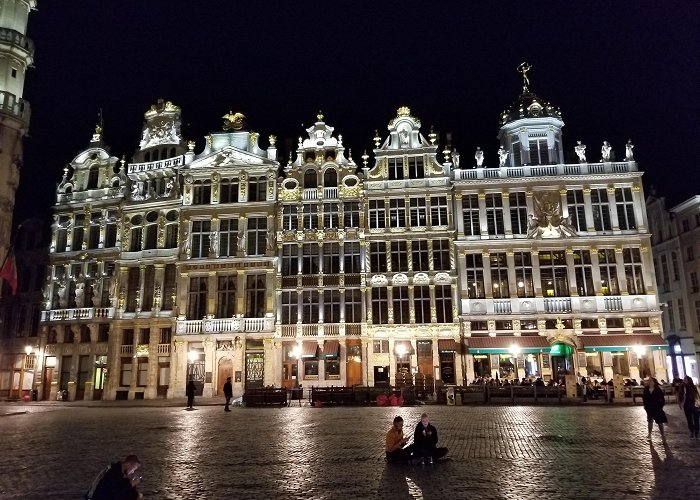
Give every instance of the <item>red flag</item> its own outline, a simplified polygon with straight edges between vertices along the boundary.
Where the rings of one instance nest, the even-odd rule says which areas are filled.
[[[12,290],[12,295],[15,295],[17,290],[18,285],[18,281],[16,264],[13,249],[10,249],[6,258],[0,270],[0,278],[1,278],[7,281]]]

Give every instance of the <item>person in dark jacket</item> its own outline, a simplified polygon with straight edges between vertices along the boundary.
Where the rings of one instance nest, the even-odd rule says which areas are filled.
[[[685,414],[688,427],[690,431],[690,437],[693,437],[697,439],[700,431],[700,409],[696,408],[695,404],[699,397],[698,390],[691,377],[686,376],[680,387],[678,394],[678,401]]]
[[[648,428],[648,437],[651,437],[651,432],[653,427],[653,423],[656,422],[663,437],[664,431],[663,425],[667,420],[663,407],[665,403],[664,395],[655,378],[650,378],[644,389],[642,398],[644,408],[647,414]]]
[[[186,387],[187,403],[188,408],[192,409],[193,407],[196,388],[194,381],[191,378]]]
[[[143,497],[136,487],[141,481],[141,477],[135,477],[134,474],[141,464],[140,461],[136,455],[128,455],[123,461],[113,463],[96,479],[96,483],[86,495],[86,498],[94,500],[137,500]]]
[[[233,394],[232,388],[231,377],[228,377],[225,384],[224,383],[223,389],[226,401],[225,404],[225,409],[226,413],[231,411],[229,407]]]
[[[417,425],[414,434],[414,445],[416,455],[423,457],[430,463],[444,456],[449,450],[445,447],[437,447],[438,435],[436,428],[429,422],[429,418],[427,414],[423,413],[420,420]]]

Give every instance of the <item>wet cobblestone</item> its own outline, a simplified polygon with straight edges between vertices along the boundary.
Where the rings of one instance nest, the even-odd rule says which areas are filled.
[[[225,414],[220,406],[204,406],[192,411],[171,407],[146,408],[33,406],[1,411],[0,498],[13,499],[79,498],[102,467],[132,452],[144,461],[142,490],[146,498],[180,499],[227,498],[341,499],[346,498],[438,499],[459,498],[508,499],[665,499],[700,498],[700,442],[688,438],[682,413],[675,407],[667,407],[670,422],[665,443],[655,428],[652,440],[647,441],[645,416],[642,407],[515,407],[303,408],[259,409],[236,408]],[[425,410],[439,430],[440,443],[451,448],[447,460],[432,466],[389,466],[384,462],[383,438],[395,414],[402,415],[409,430]]]

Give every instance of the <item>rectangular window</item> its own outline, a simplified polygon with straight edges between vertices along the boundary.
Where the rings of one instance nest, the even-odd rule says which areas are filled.
[[[641,254],[639,248],[625,248],[623,251],[623,260],[628,289],[628,293],[632,295],[640,295],[645,293],[645,288],[643,279]]]
[[[315,204],[310,204],[308,203],[303,205],[303,210],[302,221],[303,229],[314,229],[318,228],[318,206]]]
[[[389,353],[389,341],[387,340],[374,340],[373,343],[373,353],[376,354],[384,354]]]
[[[700,290],[698,281],[698,277],[696,272],[690,272],[690,277],[691,293],[698,293]]]
[[[285,244],[282,249],[281,270],[281,274],[284,276],[290,276],[298,274],[298,248],[297,244]]]
[[[432,243],[434,270],[451,270],[450,253],[450,246],[449,239],[435,239]]]
[[[411,242],[412,248],[412,271],[429,271],[429,259],[428,240],[414,240]]]
[[[297,215],[297,209],[296,205],[283,205],[282,222],[282,230],[296,230],[298,226]]]
[[[575,275],[576,279],[577,292],[579,296],[594,296],[595,294],[593,284],[591,259],[589,250],[574,250],[573,254]]]
[[[218,284],[217,295],[217,318],[229,318],[233,317],[235,313],[236,293],[236,282],[237,280],[235,275],[229,275],[227,276],[219,276],[217,280]]]
[[[404,173],[403,158],[387,158],[388,166],[388,176],[389,180],[400,180],[404,178]]]
[[[390,227],[395,228],[406,227],[406,214],[405,199],[400,199],[393,198],[389,200],[389,217]]]
[[[359,323],[365,320],[362,314],[362,293],[360,289],[346,289],[345,294],[345,323]]]
[[[318,323],[319,319],[319,293],[315,290],[311,291],[307,290],[302,292],[302,322],[305,324],[311,324]]]
[[[507,261],[505,253],[490,253],[489,258],[491,271],[492,289],[493,298],[509,298],[510,296],[509,288],[508,269]]]
[[[480,235],[480,222],[478,198],[478,194],[470,194],[462,196],[462,203],[464,230],[464,234],[467,236],[476,236]]]
[[[230,203],[234,203],[239,201],[239,184],[237,179],[222,179],[220,186],[220,203],[225,204]]]
[[[322,261],[323,265],[322,272],[325,274],[338,274],[340,271],[340,248],[338,243],[325,243],[323,246],[323,257]]]
[[[211,221],[204,221],[198,220],[192,222],[192,230],[191,239],[192,237],[191,254],[191,258],[207,258],[209,253],[210,245]]]
[[[228,218],[220,219],[219,257],[234,257],[237,255],[238,241],[238,219]]]
[[[686,248],[686,253],[687,261],[693,261],[694,259],[694,251],[692,246],[690,246]]]
[[[151,311],[153,307],[153,303],[155,288],[155,268],[152,264],[145,267],[144,274],[144,284],[142,301],[141,308],[144,311]]]
[[[603,295],[619,295],[619,289],[617,275],[617,269],[616,258],[614,249],[599,249],[598,253],[599,261],[599,267],[601,279],[601,291]]]
[[[485,297],[483,270],[483,260],[482,253],[466,254],[466,285],[469,299],[477,299]]]
[[[632,230],[636,229],[636,223],[634,209],[634,202],[632,196],[632,192],[631,188],[615,188],[615,198],[617,207],[618,221],[619,228],[622,230]]]
[[[160,328],[159,337],[159,344],[171,344],[172,329],[170,328]]]
[[[176,299],[176,264],[166,264],[164,275],[163,298],[163,310],[172,310]]]
[[[408,161],[409,179],[419,179],[425,177],[424,168],[424,164],[423,157],[409,157]]]
[[[687,329],[687,325],[684,308],[684,304],[683,299],[678,299],[678,306],[679,322],[680,330],[685,330]]]
[[[156,249],[157,247],[158,224],[147,224],[144,229],[145,235],[144,250]]]
[[[211,204],[211,181],[195,181],[192,189],[193,193],[192,200],[192,204],[194,205]]]
[[[360,224],[360,219],[359,202],[345,202],[343,207],[344,227],[347,228],[358,228]]]
[[[594,227],[596,231],[608,231],[612,230],[610,215],[608,196],[607,190],[604,188],[600,188],[596,189],[591,189],[591,200],[594,223]]]
[[[388,324],[388,312],[387,289],[379,287],[371,288],[373,324]]]
[[[340,298],[340,291],[336,289],[337,290],[324,290],[323,295],[323,310],[324,312],[323,323],[340,323],[340,309],[341,305]]]
[[[148,328],[141,328],[140,331],[140,339],[139,344],[146,344],[146,345],[150,344],[150,329]]]
[[[676,252],[672,252],[671,255],[672,269],[673,271],[674,281],[678,281],[680,279],[679,274],[679,264]]]
[[[251,177],[249,181],[249,188],[248,201],[266,201],[267,197],[267,182],[264,176],[258,177]]]
[[[512,150],[513,166],[522,166],[522,153],[521,146],[519,141],[514,141],[512,144]]]
[[[248,219],[247,232],[247,256],[260,255],[264,255],[266,250],[267,243],[266,239],[267,229],[267,221],[265,217],[252,217]]]
[[[383,200],[369,200],[369,223],[370,229],[378,229],[386,227],[385,214],[385,204]]]
[[[436,319],[438,323],[450,323],[453,321],[452,306],[452,287],[449,285],[435,285],[435,292],[436,314]]]
[[[109,211],[107,214],[105,229],[105,237],[104,248],[110,248],[116,246],[117,234],[117,213],[113,211]]]
[[[136,226],[131,229],[130,234],[130,240],[129,251],[135,252],[137,251],[141,251],[143,247],[143,242],[142,238],[143,234],[143,228],[140,226]]]
[[[521,298],[530,297],[535,297],[531,255],[529,252],[514,252],[515,276],[516,280],[517,296]]]
[[[386,242],[370,242],[370,254],[371,272],[386,272],[388,268],[387,261]]]
[[[539,254],[539,260],[541,280],[541,289],[545,297],[569,297],[568,275],[565,254],[563,251],[541,251]]]
[[[188,296],[188,319],[193,320],[200,320],[206,315],[207,297],[207,277],[191,277],[190,282]]]
[[[684,219],[681,221],[682,231],[682,232],[686,232],[689,231],[689,223],[688,219]]]
[[[76,251],[81,250],[84,238],[84,234],[85,228],[84,229],[85,218],[83,214],[75,215],[74,225],[72,235],[71,250]]]
[[[149,368],[148,358],[137,358],[138,362],[137,367],[138,365],[138,370],[137,385],[140,387],[146,387],[148,383],[148,366]]]
[[[414,300],[415,322],[419,324],[424,323],[431,323],[430,295],[428,286],[414,286]]]
[[[407,241],[391,241],[391,252],[392,272],[404,272],[408,271],[408,264]]]
[[[696,326],[699,330],[700,328],[700,300],[696,301],[695,302],[696,322],[697,324]]]
[[[431,210],[430,208],[431,215],[431,219],[430,223],[432,227],[441,226],[448,226],[448,215],[447,196],[435,196],[430,198]]]
[[[359,242],[347,242],[343,245],[344,263],[344,272],[347,274],[356,274],[361,273],[360,244]]]
[[[546,139],[541,139],[537,140],[529,140],[529,153],[530,165],[545,165],[550,163],[548,147]]]
[[[660,256],[662,278],[663,278],[661,285],[668,285],[669,282],[670,284],[667,256],[664,254]]]
[[[392,290],[393,319],[395,324],[408,324],[410,321],[408,287],[406,286],[395,286]]]
[[[676,332],[676,324],[675,319],[674,302],[669,300],[667,309],[668,327],[669,325],[668,331],[672,332]]]
[[[324,203],[323,208],[323,214],[324,228],[339,228],[339,220],[338,203],[332,202],[330,203]]]
[[[131,385],[132,363],[132,358],[128,357],[121,358],[120,375],[120,386],[127,387]]]
[[[586,231],[587,229],[585,214],[585,203],[583,195],[583,190],[579,189],[575,190],[568,190],[567,197],[568,213],[573,227],[578,231]]]
[[[319,252],[319,246],[315,243],[310,243],[302,245],[302,274],[311,275],[319,274],[318,273],[320,269]]]
[[[140,271],[138,267],[132,267],[128,269],[127,280],[127,285],[126,308],[126,312],[135,312],[137,305],[137,298],[140,288]]]
[[[100,323],[98,327],[98,333],[97,342],[101,343],[108,342],[109,340],[109,324],[101,323]]]
[[[294,291],[285,291],[281,293],[281,305],[282,303],[281,320],[282,324],[296,324],[298,321],[298,294]]]
[[[248,275],[246,281],[246,317],[251,318],[261,318],[265,316],[266,287],[265,284],[265,275],[261,274],[255,274],[253,275]]]
[[[132,329],[124,329],[122,333],[122,345],[133,345],[134,343],[134,330]]]
[[[527,234],[527,230],[528,222],[527,213],[526,196],[524,192],[511,192],[509,195],[510,212],[512,233],[516,235],[523,235]]]
[[[488,230],[488,234],[492,236],[501,235],[505,235],[504,225],[503,210],[502,197],[500,193],[493,193],[489,194],[486,194],[486,211]]]
[[[427,212],[426,205],[426,201],[424,197],[413,197],[409,199],[410,209],[410,219],[411,227],[427,227],[426,216]]]
[[[100,230],[101,228],[99,224],[99,220],[89,226],[88,239],[88,249],[97,249],[99,246]]]
[[[177,248],[178,244],[178,227],[179,227],[177,223],[166,224],[165,231],[165,235],[164,248]]]

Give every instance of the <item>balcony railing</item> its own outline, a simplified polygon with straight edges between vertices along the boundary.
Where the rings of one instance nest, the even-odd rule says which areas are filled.
[[[184,335],[208,333],[216,333],[239,332],[251,333],[258,332],[270,332],[274,331],[274,318],[270,317],[264,318],[220,318],[222,319],[209,318],[201,320],[178,320],[176,330],[178,335]]]
[[[20,48],[27,53],[30,60],[28,63],[31,64],[35,50],[33,41],[29,38],[16,30],[8,28],[0,28],[0,43],[7,43]]]
[[[494,313],[499,314],[508,314],[512,313],[512,305],[510,299],[504,300],[494,300],[493,304],[494,306]]]
[[[621,296],[583,296],[550,298],[552,297],[529,297],[504,299],[482,298],[466,299],[462,301],[463,314],[482,316],[517,314],[526,314],[548,313],[552,314],[567,313],[624,312],[658,310],[659,305],[656,297],[651,295],[625,295]]]
[[[30,114],[30,106],[28,102],[20,98],[18,98],[12,93],[4,91],[0,91],[0,113],[11,115],[21,120],[26,124],[29,122]]]
[[[54,309],[56,310],[41,311],[41,321],[72,321],[79,320],[102,319],[113,319],[115,311],[114,307],[96,308],[92,308]]]
[[[455,180],[503,179],[517,177],[539,177],[544,176],[549,177],[575,175],[582,175],[612,173],[625,173],[637,171],[637,163],[633,161],[625,162],[588,163],[572,164],[540,165],[529,165],[514,167],[497,167],[493,168],[485,167],[469,169],[455,169]]]
[[[622,297],[604,297],[604,304],[606,311],[623,311]]]
[[[179,156],[163,160],[141,163],[129,164],[127,170],[128,174],[135,174],[144,172],[157,171],[166,169],[170,169],[184,165],[185,159],[184,154]]]
[[[170,354],[171,350],[171,345],[169,344],[158,344],[158,354]]]

